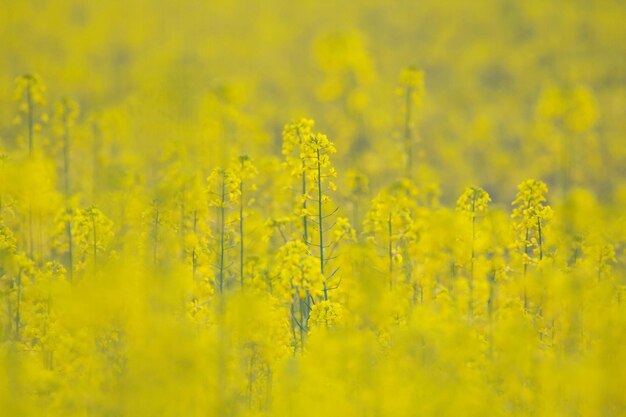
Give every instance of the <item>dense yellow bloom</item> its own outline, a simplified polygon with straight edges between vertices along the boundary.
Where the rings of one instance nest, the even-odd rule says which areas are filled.
[[[488,193],[479,187],[467,187],[457,201],[456,205],[458,210],[468,214],[472,217],[476,217],[478,214],[483,213],[487,210],[487,207],[491,199]]]
[[[239,201],[240,190],[239,189],[239,180],[235,172],[230,169],[215,168],[207,178],[207,191],[208,205],[211,207],[221,208],[232,207]]]
[[[8,253],[12,253],[16,248],[16,240],[10,228],[6,226],[2,220],[0,220],[0,250],[3,254]]]
[[[310,253],[306,245],[300,241],[292,241],[287,243],[278,250],[276,263],[280,286],[279,289],[281,296],[290,299],[292,296],[303,300],[309,292],[317,297],[322,292],[322,284],[323,278],[319,270],[319,263]]]
[[[331,301],[323,300],[314,305],[312,308],[311,315],[309,321],[312,329],[319,327],[334,327],[341,323],[343,318],[343,310],[340,304]]]
[[[538,227],[539,223],[548,221],[552,218],[553,212],[549,205],[545,205],[546,200],[545,195],[548,190],[545,182],[534,180],[527,180],[520,184],[518,188],[518,193],[513,203],[515,207],[512,214],[512,218],[516,221],[516,227],[519,231]]]
[[[95,267],[101,255],[108,255],[110,250],[112,241],[114,237],[114,227],[113,223],[102,211],[95,207],[91,207],[86,209],[79,209],[75,211],[74,226],[74,232],[75,244],[77,249],[78,269],[84,268],[87,263],[91,263],[93,267]]]
[[[356,240],[356,232],[351,226],[348,219],[344,217],[338,217],[334,225],[333,230],[333,241],[336,242],[346,239],[347,240],[352,240],[352,241]]]
[[[312,134],[312,130],[314,126],[314,121],[310,119],[303,118],[285,125],[283,132],[282,152],[284,156],[290,156],[295,150],[301,154],[303,153],[305,144],[309,142]]]
[[[393,240],[401,239],[406,235],[412,232],[413,221],[411,211],[417,207],[414,200],[417,191],[409,180],[402,180],[386,190],[379,193],[372,202],[372,206],[370,210],[366,215],[364,222],[364,232],[373,236],[388,233]]]

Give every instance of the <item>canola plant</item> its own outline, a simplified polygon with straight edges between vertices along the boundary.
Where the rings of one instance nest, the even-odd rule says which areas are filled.
[[[577,416],[618,417],[626,415],[626,152],[624,141],[626,4],[620,1],[460,1],[254,2],[23,0],[3,3],[0,26],[0,415],[8,417],[378,416]]]

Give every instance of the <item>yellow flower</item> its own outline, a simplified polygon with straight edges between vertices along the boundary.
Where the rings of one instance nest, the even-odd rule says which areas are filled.
[[[300,240],[288,242],[279,249],[276,262],[280,279],[280,291],[283,297],[289,295],[289,300],[292,296],[302,299],[306,298],[307,292],[315,296],[321,294],[323,279],[319,267],[319,261],[311,255],[307,246]]]
[[[339,303],[326,300],[322,300],[313,305],[309,321],[311,329],[322,327],[334,327],[341,323],[343,319],[343,307]]]
[[[488,204],[491,200],[489,194],[480,187],[467,187],[456,203],[457,210],[461,211],[473,217],[480,213],[484,213],[487,209]]]

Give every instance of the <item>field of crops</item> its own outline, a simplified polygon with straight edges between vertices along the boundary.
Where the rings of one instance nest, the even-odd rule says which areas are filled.
[[[0,417],[193,417],[197,416],[434,417],[622,417],[626,415],[626,5],[623,0],[552,0],[296,1],[4,0],[0,12]]]

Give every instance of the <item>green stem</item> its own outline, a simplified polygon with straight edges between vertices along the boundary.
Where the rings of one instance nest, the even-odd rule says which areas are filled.
[[[328,300],[328,293],[326,279],[324,276],[324,266],[325,262],[324,255],[323,223],[322,192],[321,168],[320,151],[319,146],[316,151],[317,161],[317,171],[318,193],[318,216],[320,255],[320,271],[323,278],[324,300]]]
[[[20,268],[18,273],[16,281],[17,289],[16,311],[15,318],[15,340],[18,341],[20,340],[21,312],[21,305],[22,287],[22,283],[21,276],[22,272]]]
[[[296,330],[295,309],[295,300],[294,298],[290,304],[290,321],[292,333],[293,347],[293,353],[294,357],[296,356],[297,352],[298,342]],[[291,286],[293,290],[293,282]]]
[[[304,215],[302,216],[303,220],[303,237],[304,243],[308,245],[308,227],[306,211],[307,207],[307,199],[306,176],[306,170],[305,163],[306,162],[302,161],[302,195],[303,200],[302,207]]]
[[[524,266],[523,271],[524,275],[524,279],[526,277],[528,266],[528,250],[529,246],[528,244],[530,236],[530,230],[527,226],[525,230],[524,251],[524,261],[523,259]],[[526,291],[525,289],[524,295],[525,303],[525,308],[527,299],[526,296]],[[530,201],[527,202],[526,209],[528,210],[530,207]]]
[[[305,245],[309,246],[308,227],[307,204],[307,192],[306,169],[306,165],[304,160],[301,161],[302,179],[302,198],[303,200],[302,205],[303,217],[302,215],[303,227],[303,240]],[[311,296],[309,291],[307,288],[306,293],[306,299],[308,305],[310,302]],[[305,316],[305,321],[308,322],[309,311],[307,309],[304,314]],[[300,135],[300,144],[302,147],[303,141]]]
[[[301,172],[302,176],[301,180],[302,186],[302,199],[303,197],[302,207],[303,213],[306,213],[307,205],[307,193],[306,170],[306,164],[304,158],[301,162]],[[306,214],[301,217],[303,217],[303,240],[306,245],[308,245],[308,227],[307,218]],[[301,150],[304,145],[304,141],[299,130],[298,132],[299,143]]]
[[[524,253],[525,255],[523,261],[524,265],[523,266],[523,270],[524,290],[523,294],[524,302],[524,308],[526,312],[528,309],[528,299],[526,279],[528,267],[528,241],[530,232],[528,227],[526,230],[524,245]]]
[[[304,346],[305,342],[305,327],[306,329],[305,320],[305,314],[304,312],[306,307],[305,303],[303,299],[299,298],[299,302],[300,324],[299,329],[300,327],[300,337],[301,349],[301,353],[303,353]]]

